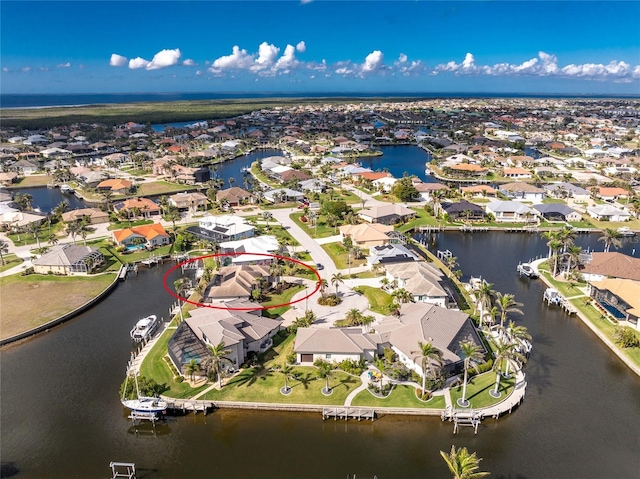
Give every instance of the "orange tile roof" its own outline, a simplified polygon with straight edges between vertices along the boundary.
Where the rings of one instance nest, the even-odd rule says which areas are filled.
[[[389,177],[393,177],[392,176],[389,172],[364,172],[362,173],[357,173],[353,175],[355,176],[359,176],[363,179],[367,179],[373,181],[383,178]]]
[[[473,164],[472,164],[463,163],[451,166],[451,169],[462,171],[482,172],[487,171],[487,168],[485,168],[479,165]]]
[[[148,241],[158,236],[169,236],[163,226],[159,223],[153,223],[153,224],[137,226],[113,231],[113,235],[118,243],[134,234],[136,234],[145,237]]]
[[[599,187],[598,190],[598,194],[602,196],[614,196],[627,195],[628,193],[625,189],[617,187]]]
[[[132,182],[124,179],[109,179],[103,181],[97,185],[97,188],[111,188],[111,190],[129,189],[132,185]]]

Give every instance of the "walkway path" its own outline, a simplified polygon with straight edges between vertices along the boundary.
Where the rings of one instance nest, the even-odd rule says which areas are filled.
[[[344,402],[344,406],[351,406],[352,400],[361,392],[367,389],[369,384],[369,369],[366,369],[360,376],[362,383],[359,387],[353,390],[347,397]]]

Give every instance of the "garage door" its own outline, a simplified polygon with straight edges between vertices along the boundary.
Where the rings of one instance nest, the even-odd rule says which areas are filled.
[[[301,362],[308,362],[312,363],[313,361],[313,354],[301,354]]]

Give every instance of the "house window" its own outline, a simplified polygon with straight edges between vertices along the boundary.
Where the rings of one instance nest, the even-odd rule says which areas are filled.
[[[325,359],[331,359],[331,355],[332,357],[331,353],[328,353],[325,355]]]

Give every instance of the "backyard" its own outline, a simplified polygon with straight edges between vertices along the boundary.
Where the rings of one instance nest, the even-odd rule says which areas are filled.
[[[352,254],[349,264],[349,256],[342,243],[338,242],[321,245],[322,247],[329,255],[338,269],[346,269],[349,267],[357,267],[366,264],[366,258],[356,259]]]

